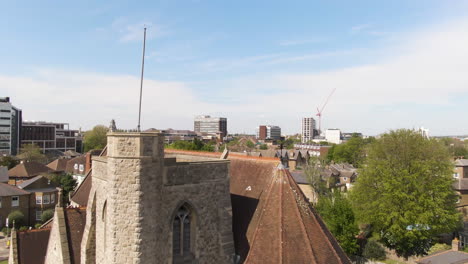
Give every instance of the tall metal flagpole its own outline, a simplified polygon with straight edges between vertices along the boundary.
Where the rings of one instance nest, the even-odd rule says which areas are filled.
[[[143,81],[144,71],[144,66],[145,52],[146,34],[146,30],[147,28],[145,26],[144,30],[144,34],[143,51],[142,66],[141,75],[140,92],[139,108],[138,125],[137,129],[139,133],[141,131],[140,128],[141,112],[142,94]]]

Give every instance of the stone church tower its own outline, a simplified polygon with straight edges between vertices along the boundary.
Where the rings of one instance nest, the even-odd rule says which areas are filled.
[[[133,133],[111,132],[108,135],[107,156],[93,157],[92,168],[92,186],[88,201],[86,216],[86,224],[81,245],[81,263],[208,263],[232,263],[234,251],[232,228],[232,213],[229,188],[229,161],[216,159],[205,159],[201,161],[178,160],[164,157],[163,140],[164,136],[158,133],[147,133],[143,132]]]

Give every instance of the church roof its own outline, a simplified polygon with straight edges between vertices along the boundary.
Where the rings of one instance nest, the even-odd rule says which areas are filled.
[[[17,240],[18,256],[18,260],[19,264],[40,264],[45,262],[45,258],[47,250],[48,242],[50,233],[50,229],[34,229],[36,230],[21,231],[17,232]]]
[[[74,260],[73,264],[74,263],[80,263],[81,252],[80,248],[86,222],[86,208],[66,208],[64,211],[67,234],[69,249],[70,254]]]
[[[288,170],[278,168],[279,159],[234,155],[229,155],[230,164],[230,188],[232,205],[234,242],[236,254],[240,256],[242,263],[292,263],[327,263],[334,264],[351,263],[316,211],[310,204],[292,177]],[[221,153],[214,153],[173,150],[166,150],[167,153],[176,154],[215,157],[220,157]],[[84,200],[78,204],[87,203],[86,188],[81,187],[75,194],[72,200],[81,192]],[[69,229],[74,230],[82,226],[70,226]],[[76,258],[78,252],[71,250],[72,255]],[[86,178],[90,181],[92,175],[90,173]],[[83,214],[81,221],[85,222]]]
[[[233,229],[236,252],[244,263],[289,263],[293,264],[300,263],[326,263],[332,264],[351,263],[348,258],[313,207],[309,203],[287,169],[277,169],[279,163],[278,159],[251,157],[247,156],[229,155],[231,161],[230,172],[230,187],[233,216]],[[190,154],[203,156],[208,155],[202,152],[190,152]],[[184,154],[188,152],[170,150],[166,152]]]

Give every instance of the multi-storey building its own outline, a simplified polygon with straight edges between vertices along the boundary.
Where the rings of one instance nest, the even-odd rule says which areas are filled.
[[[302,143],[306,143],[312,141],[315,135],[315,131],[316,123],[314,118],[310,117],[306,117],[302,119],[302,131],[301,135],[302,135],[301,139]]]
[[[266,125],[262,125],[257,128],[257,139],[264,140],[280,140],[281,138],[281,128],[278,126]]]
[[[0,100],[0,155],[4,154],[9,155],[17,155],[18,153],[21,142],[20,133],[21,135],[21,130],[22,114],[21,110],[13,106],[10,102],[10,97],[2,97]]]
[[[342,142],[341,137],[341,131],[338,129],[327,129],[325,132],[325,137],[326,141],[335,144],[339,144]]]
[[[194,121],[194,131],[199,133],[212,135],[216,135],[221,140],[225,137],[227,136],[227,118],[219,117],[212,117],[208,115],[203,115],[201,116],[197,116]]]
[[[36,122],[22,122],[21,139],[21,145],[29,144],[33,144],[37,145],[45,152],[56,150],[64,152],[70,150],[82,152],[82,134],[77,130],[69,130],[69,123],[56,123],[40,121]]]

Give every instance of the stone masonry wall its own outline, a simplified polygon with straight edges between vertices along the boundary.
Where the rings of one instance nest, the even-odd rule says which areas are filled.
[[[93,179],[89,202],[87,212],[87,222],[82,244],[82,263],[94,263],[86,258],[86,247],[91,250],[95,247],[95,263],[167,263],[172,263],[172,222],[175,212],[182,203],[188,203],[195,211],[195,242],[194,251],[199,263],[230,263],[234,250],[232,236],[232,219],[229,188],[229,161],[177,163],[168,160],[169,166],[164,168],[163,136],[155,133],[108,133],[108,156],[93,158]],[[91,241],[95,236],[95,242]]]

